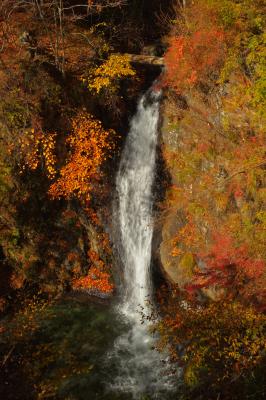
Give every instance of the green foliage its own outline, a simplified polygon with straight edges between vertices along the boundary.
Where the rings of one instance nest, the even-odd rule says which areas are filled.
[[[0,113],[5,117],[5,122],[9,129],[18,129],[23,128],[29,125],[30,121],[30,113],[25,101],[21,95],[19,89],[15,89],[6,96],[1,100],[0,105]]]
[[[218,9],[218,14],[221,21],[224,27],[228,29],[229,28],[233,26],[233,25],[236,21],[239,14],[239,7],[236,3],[229,0],[223,0],[218,2],[216,1],[213,2],[217,4],[215,4]]]
[[[248,45],[249,52],[246,61],[247,64],[253,73],[253,77],[254,81],[250,88],[250,92],[252,105],[259,108],[259,112],[265,115],[266,103],[266,33],[262,33],[264,34],[254,36],[250,38]]]

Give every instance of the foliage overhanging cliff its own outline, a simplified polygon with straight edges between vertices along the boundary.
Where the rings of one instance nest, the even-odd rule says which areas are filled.
[[[162,239],[160,254],[163,271],[172,284],[167,301],[159,292],[164,319],[157,327],[161,334],[161,346],[170,345],[173,357],[185,366],[184,379],[188,398],[199,399],[206,397],[210,398],[235,399],[252,397],[255,384],[258,398],[265,396],[265,387],[262,380],[262,369],[265,364],[265,293],[266,275],[265,194],[266,174],[265,115],[266,97],[265,74],[266,70],[265,45],[265,5],[263,1],[200,0],[188,2],[183,9],[177,8],[165,56],[166,71],[162,84],[166,91],[163,109],[162,146],[166,167],[170,171],[172,183],[168,190],[160,219],[162,226]]]

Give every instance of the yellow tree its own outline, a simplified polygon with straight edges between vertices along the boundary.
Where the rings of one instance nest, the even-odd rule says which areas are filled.
[[[112,54],[104,63],[97,68],[92,71],[88,79],[88,86],[89,90],[94,91],[98,94],[104,89],[107,89],[111,92],[115,92],[118,87],[118,82],[123,78],[135,76],[135,72],[130,63],[129,55]],[[83,79],[84,83],[87,79]]]

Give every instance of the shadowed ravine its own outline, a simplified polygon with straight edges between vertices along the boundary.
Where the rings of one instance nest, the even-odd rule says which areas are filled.
[[[153,199],[152,188],[154,179],[159,115],[160,92],[149,90],[139,101],[137,111],[131,122],[116,179],[116,186],[118,197],[114,209],[114,223],[119,224],[118,252],[122,262],[123,270],[123,294],[118,308],[118,312],[129,326],[129,330],[121,335],[114,343],[114,348],[109,354],[110,359],[115,360],[117,365],[118,375],[114,380],[111,386],[112,389],[130,393],[137,399],[146,394],[156,399],[161,397],[163,391],[170,390],[172,386],[171,381],[172,377],[167,374],[167,363],[162,359],[168,356],[157,353],[153,348],[155,340],[149,332],[147,323],[143,324],[141,320],[140,309],[145,314],[149,314],[149,303],[152,297],[152,281],[150,272],[153,228],[152,217]]]

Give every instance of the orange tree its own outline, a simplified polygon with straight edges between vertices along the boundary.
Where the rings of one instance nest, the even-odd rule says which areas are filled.
[[[97,252],[90,250],[88,253],[88,257],[92,265],[88,273],[85,277],[74,279],[73,283],[73,287],[78,290],[81,289],[87,290],[90,294],[96,294],[107,295],[112,293],[114,288],[113,284],[110,280],[110,275],[104,263],[100,258]]]
[[[66,164],[61,168],[59,178],[51,186],[49,192],[53,198],[64,198],[69,199],[75,197],[85,202],[90,201],[92,197],[92,193],[96,191],[97,185],[103,176],[101,168],[106,160],[110,157],[111,152],[114,148],[114,143],[112,140],[114,135],[114,131],[106,131],[102,126],[101,122],[95,119],[90,114],[82,113],[72,120],[73,129],[67,140],[70,148],[70,155]]]
[[[50,187],[49,192],[52,198],[79,199],[88,211],[90,217],[93,212],[91,208],[88,207],[88,203],[92,201],[93,195],[99,195],[99,186],[100,182],[103,177],[103,167],[114,148],[114,132],[105,130],[100,122],[87,113],[83,112],[74,118],[72,122],[72,131],[67,140],[70,152],[69,157],[65,165],[61,168],[59,177]],[[110,281],[110,275],[107,266],[101,259],[98,253],[91,248],[88,254],[88,259],[90,266],[88,274],[82,278],[76,278],[73,283],[74,289],[84,289],[88,290],[93,294],[100,292],[103,293],[110,293],[113,289],[113,285]],[[98,219],[92,221],[99,223]]]

